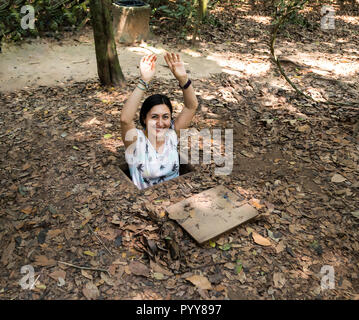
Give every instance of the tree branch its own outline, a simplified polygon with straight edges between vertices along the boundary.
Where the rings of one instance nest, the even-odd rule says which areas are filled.
[[[346,108],[351,109],[356,109],[359,105],[359,101],[341,102],[337,102],[329,100],[324,101],[320,101],[316,100],[311,96],[306,94],[296,86],[286,74],[280,62],[275,53],[274,47],[277,35],[279,30],[284,24],[288,18],[295,10],[299,9],[306,4],[309,0],[304,0],[296,4],[295,2],[291,5],[288,6],[286,12],[280,17],[278,22],[273,29],[271,38],[270,43],[270,49],[273,60],[277,66],[281,74],[297,93],[314,102],[319,104],[321,103],[327,105],[332,105]]]

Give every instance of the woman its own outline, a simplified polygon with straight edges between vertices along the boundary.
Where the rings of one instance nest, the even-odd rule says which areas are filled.
[[[179,116],[174,121],[172,118],[172,106],[170,100],[165,96],[160,94],[156,94],[149,97],[143,102],[140,112],[140,122],[143,128],[142,130],[136,129],[134,120],[136,112],[144,93],[149,86],[151,80],[155,74],[157,56],[152,54],[142,58],[140,64],[140,71],[141,77],[138,84],[125,104],[121,113],[121,121],[122,137],[126,150],[125,155],[133,182],[139,189],[143,189],[161,182],[177,177],[179,174],[179,158],[177,149],[179,130],[188,128],[197,109],[198,103],[194,90],[186,72],[184,65],[178,54],[174,54],[166,53],[164,57],[167,64],[176,79],[183,92],[184,102],[185,106]]]

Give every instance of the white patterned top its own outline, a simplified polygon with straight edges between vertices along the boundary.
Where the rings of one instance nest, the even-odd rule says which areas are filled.
[[[171,128],[166,131],[163,152],[161,153],[157,152],[142,130],[137,129],[137,139],[135,143],[127,148],[125,152],[125,157],[128,164],[131,177],[133,182],[140,190],[174,178],[179,176],[179,158],[177,148],[178,142],[177,135],[174,129],[172,120]]]

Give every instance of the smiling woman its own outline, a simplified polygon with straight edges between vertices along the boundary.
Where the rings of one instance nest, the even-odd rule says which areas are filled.
[[[188,78],[184,65],[178,54],[173,54],[165,53],[165,60],[171,71],[178,81],[183,93],[185,107],[177,118],[173,121],[172,116],[173,109],[169,98],[161,94],[156,94],[148,97],[142,105],[140,112],[140,122],[143,129],[136,129],[134,118],[138,107],[145,91],[149,87],[149,83],[155,73],[155,65],[157,58],[155,55],[149,55],[142,58],[140,64],[141,79],[124,106],[121,115],[121,124],[122,136],[126,150],[125,155],[128,164],[131,177],[133,182],[140,190],[174,178],[179,175],[179,158],[177,149],[178,141],[178,135],[181,129],[188,128],[196,111],[198,104],[191,82]]]

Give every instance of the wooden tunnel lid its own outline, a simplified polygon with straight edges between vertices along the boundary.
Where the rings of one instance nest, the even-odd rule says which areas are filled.
[[[174,204],[167,208],[168,213],[170,218],[176,221],[200,244],[236,227],[241,224],[258,215],[257,210],[250,205],[241,197],[235,194],[224,186],[221,185],[207,190]]]

